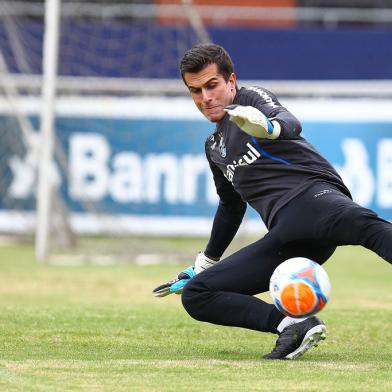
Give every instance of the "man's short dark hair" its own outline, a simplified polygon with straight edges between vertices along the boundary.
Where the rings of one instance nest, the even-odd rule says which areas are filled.
[[[198,44],[187,51],[180,62],[180,67],[181,75],[185,83],[184,74],[187,73],[196,73],[201,71],[207,66],[211,64],[217,64],[218,70],[225,80],[227,82],[230,76],[234,71],[233,63],[227,51],[221,46],[214,44]]]

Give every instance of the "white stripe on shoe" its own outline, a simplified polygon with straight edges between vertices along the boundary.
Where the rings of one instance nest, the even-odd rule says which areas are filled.
[[[327,331],[325,325],[321,324],[317,325],[309,330],[304,337],[304,338],[299,347],[294,351],[286,356],[285,359],[295,359],[301,356],[311,348],[311,347],[316,346],[319,341],[325,339],[327,335]]]

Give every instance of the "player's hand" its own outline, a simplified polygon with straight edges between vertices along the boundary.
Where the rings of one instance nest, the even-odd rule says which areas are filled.
[[[154,289],[153,293],[155,297],[164,297],[168,295],[173,293],[177,294],[181,294],[183,288],[189,280],[195,276],[196,274],[195,270],[193,266],[192,266],[185,269],[184,271],[180,272],[176,278],[172,280],[162,284]]]
[[[224,109],[230,116],[230,120],[236,124],[240,128],[249,135],[254,136],[260,138],[275,139],[279,137],[280,133],[280,125],[277,121],[271,122],[264,114],[254,107],[250,106],[233,105],[229,105]]]
[[[196,274],[201,272],[207,269],[212,266],[220,260],[214,260],[205,255],[204,252],[199,252],[196,258],[195,262],[194,267],[189,267],[180,273],[176,278],[172,280],[162,284],[154,289],[153,293],[155,297],[163,297],[173,293],[177,294],[181,294],[183,288],[189,280],[193,278]]]

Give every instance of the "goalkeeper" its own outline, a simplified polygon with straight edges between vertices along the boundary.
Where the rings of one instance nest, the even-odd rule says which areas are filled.
[[[187,312],[195,319],[216,324],[239,327],[278,334],[275,348],[263,357],[267,359],[293,359],[299,357],[326,335],[326,328],[323,322],[315,316],[303,319],[287,318],[273,306],[253,295],[268,291],[270,278],[275,268],[286,259],[299,256],[315,260],[322,265],[339,245],[362,245],[392,263],[392,225],[375,214],[353,202],[349,191],[335,170],[301,135],[301,124],[268,90],[258,87],[238,88],[232,62],[227,52],[220,46],[213,44],[202,44],[194,47],[185,53],[180,66],[182,77],[197,107],[208,120],[216,124],[215,131],[206,139],[205,150],[220,200],[215,216],[209,241],[204,251],[198,255],[194,266],[185,270],[175,279],[156,288],[153,293],[158,297],[173,293],[182,293],[182,303]],[[219,261],[238,230],[248,204],[259,213],[269,232],[260,240]]]

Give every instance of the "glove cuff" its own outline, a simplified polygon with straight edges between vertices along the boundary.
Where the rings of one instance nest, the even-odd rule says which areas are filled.
[[[271,120],[273,121],[268,121],[268,127],[269,139],[277,139],[279,136],[281,132],[281,126],[279,122],[275,120]]]
[[[199,252],[196,259],[194,268],[196,273],[197,274],[209,268],[218,262],[220,261],[218,260],[213,260],[204,254],[204,252]]]

